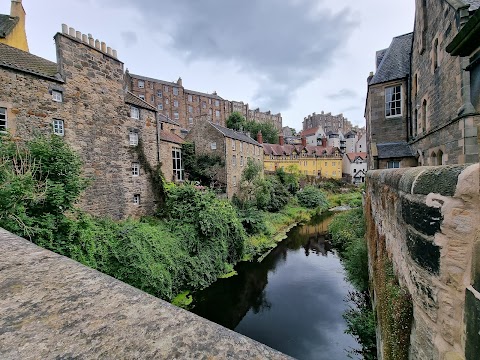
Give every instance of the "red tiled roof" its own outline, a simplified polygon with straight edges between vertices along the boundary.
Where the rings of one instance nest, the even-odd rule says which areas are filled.
[[[346,155],[350,162],[354,162],[357,157],[361,157],[363,161],[364,160],[367,158],[367,153],[365,152],[355,152],[351,153],[347,153]]]
[[[311,136],[316,134],[316,133],[319,129],[319,127],[315,127],[317,128],[312,128],[302,131],[301,136]]]
[[[263,146],[265,155],[271,155],[280,156],[284,155],[289,156],[295,151],[297,154],[301,154],[303,150],[306,150],[309,156],[316,155],[320,156],[325,154],[328,155],[334,155],[336,150],[339,151],[334,147],[330,147],[314,146],[306,145],[308,146],[286,144],[284,145],[272,144],[264,143]]]
[[[179,144],[183,144],[185,141],[181,137],[174,133],[167,131],[161,130],[160,133],[160,141],[164,141]]]

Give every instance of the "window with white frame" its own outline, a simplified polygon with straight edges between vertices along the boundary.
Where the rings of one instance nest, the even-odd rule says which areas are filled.
[[[131,109],[130,114],[131,118],[135,119],[139,119],[140,117],[140,112],[139,108],[132,106],[131,105]]]
[[[132,162],[131,167],[132,172],[132,176],[139,176],[140,172],[140,164],[137,162]]]
[[[217,149],[217,145],[216,142],[213,142],[210,144],[211,150],[216,150]]]
[[[168,105],[169,104],[169,100],[167,97],[165,100],[165,104]]]
[[[202,108],[205,109],[206,109],[206,103],[204,100],[202,103]]]
[[[188,122],[189,120],[189,124],[193,124],[193,117],[189,117]]]
[[[155,96],[153,95],[151,95],[151,102],[155,102]]]
[[[62,92],[60,91],[52,90],[52,100],[58,102],[62,102],[63,100]]]
[[[63,120],[55,119],[53,121],[53,133],[60,136],[64,136],[64,122]]]
[[[189,113],[193,113],[193,107],[190,105],[188,105],[188,111]]]
[[[208,104],[211,105],[212,103],[212,99],[209,98],[208,100]]]
[[[178,88],[174,87],[173,88],[173,93],[174,95],[178,95],[179,93]]]
[[[236,187],[237,185],[237,177],[235,176],[233,176],[233,186]]]
[[[220,110],[216,110],[215,113],[216,117],[219,118],[220,118]]]
[[[157,105],[158,110],[163,110],[163,104],[161,103]]]
[[[174,107],[178,107],[178,101],[176,100],[174,100]]]
[[[210,107],[209,111],[209,115],[212,115],[213,113],[213,111]]]
[[[169,89],[170,88],[166,85],[164,85],[164,92],[167,93],[168,93]]]
[[[192,99],[193,101],[192,95],[188,95],[188,102],[192,102]]]
[[[240,158],[240,166],[244,167],[243,166],[244,164],[243,157],[242,155]]]
[[[388,169],[393,168],[400,168],[400,162],[398,161],[388,161],[387,163],[387,167]]]
[[[136,205],[140,205],[140,194],[134,194],[133,197],[133,203]]]
[[[182,162],[181,149],[179,148],[173,148],[172,153],[173,167],[173,171],[174,177],[176,181],[183,181],[184,179],[184,171]]]
[[[157,96],[161,98],[163,95],[161,90],[158,90],[157,92]]]
[[[1,108],[0,106],[0,132],[3,132],[7,130],[7,109],[5,108]]]
[[[402,88],[400,84],[396,86],[390,87],[385,88],[385,117],[402,116]]]
[[[179,113],[178,112],[174,112],[173,116],[174,114],[174,119],[177,120],[179,119]]]
[[[142,80],[138,80],[138,88],[144,88],[144,81]]]
[[[132,130],[132,131],[129,132],[129,145],[132,146],[136,146],[138,145],[139,135],[138,137],[138,132]]]
[[[236,166],[236,155],[233,155],[232,158],[232,165],[235,166]]]
[[[220,104],[219,100],[215,100],[215,106],[218,106],[216,107],[220,106]]]

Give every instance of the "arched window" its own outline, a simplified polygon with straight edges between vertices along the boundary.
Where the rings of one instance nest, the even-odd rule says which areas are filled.
[[[424,99],[422,107],[422,130],[424,134],[426,132],[427,120],[427,108],[428,106],[427,101],[428,100]]]
[[[437,155],[438,161],[438,165],[444,165],[443,153],[442,150],[439,150]]]
[[[438,39],[439,38],[435,39],[433,49],[433,60],[434,70],[438,68]]]
[[[415,109],[414,117],[413,122],[413,135],[416,136],[418,131],[418,109]]]
[[[431,165],[435,166],[439,164],[438,163],[437,155],[434,151],[431,155]]]

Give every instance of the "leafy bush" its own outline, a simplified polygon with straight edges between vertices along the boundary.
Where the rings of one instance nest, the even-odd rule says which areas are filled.
[[[318,207],[326,209],[328,206],[328,202],[325,193],[321,190],[312,185],[308,185],[297,193],[297,197],[300,205],[304,206],[308,208],[314,208]]]

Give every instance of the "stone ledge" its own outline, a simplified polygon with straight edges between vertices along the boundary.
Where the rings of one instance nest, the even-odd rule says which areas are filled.
[[[106,275],[82,265],[72,260],[41,248],[0,228],[0,334],[0,359],[48,359],[69,358],[88,359],[92,358],[113,359],[151,358],[166,359],[234,359],[288,359],[289,357],[248,338],[174,306]]]

